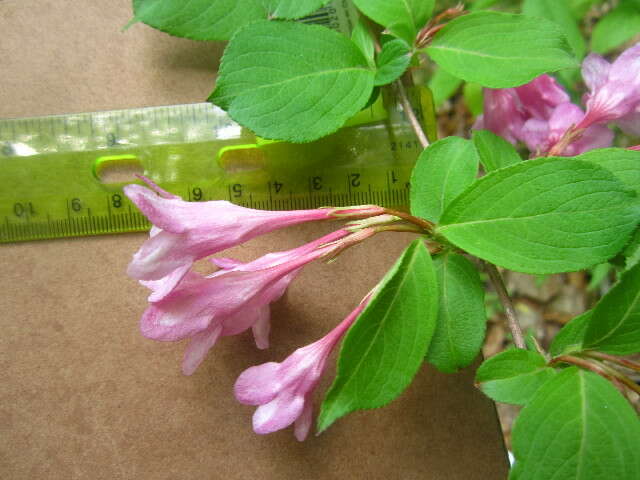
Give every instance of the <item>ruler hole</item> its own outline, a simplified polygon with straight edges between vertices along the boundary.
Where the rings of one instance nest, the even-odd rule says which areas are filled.
[[[101,157],[97,159],[94,165],[94,175],[102,184],[112,184],[131,183],[138,180],[137,175],[144,175],[144,169],[138,158],[134,155],[114,155]]]

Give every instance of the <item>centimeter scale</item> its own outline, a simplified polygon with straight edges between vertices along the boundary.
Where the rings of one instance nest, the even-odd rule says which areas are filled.
[[[283,210],[367,204],[399,207],[407,204],[410,173],[421,148],[392,97],[383,94],[372,106],[361,112],[333,135],[308,144],[291,144],[260,139],[234,122],[221,110],[207,103],[31,118],[0,120],[0,243],[149,230],[150,224],[122,193],[122,187],[134,179],[133,175],[124,181],[110,181],[110,172],[130,169],[139,171],[167,190],[191,201],[226,200],[250,208]],[[421,91],[413,91],[413,105],[421,104]]]

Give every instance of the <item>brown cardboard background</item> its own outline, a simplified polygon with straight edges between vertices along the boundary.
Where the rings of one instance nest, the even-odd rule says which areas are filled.
[[[0,246],[0,477],[10,479],[180,479],[185,478],[264,479],[503,479],[507,474],[500,432],[492,404],[473,388],[471,371],[446,376],[424,367],[406,393],[384,409],[353,414],[337,422],[327,433],[298,444],[290,429],[267,436],[256,436],[251,430],[250,418],[254,408],[238,405],[231,393],[236,376],[248,366],[270,360],[280,361],[296,347],[313,341],[344,317],[389,267],[408,239],[388,233],[346,253],[333,265],[315,264],[306,269],[273,310],[272,349],[256,351],[249,334],[223,339],[193,377],[183,377],[178,369],[184,345],[155,343],[139,336],[136,323],[145,306],[146,291],[123,274],[127,263],[145,235],[131,234]],[[0,0],[0,117],[26,116],[202,101],[209,93],[222,46],[171,38],[138,24],[125,33],[119,31],[130,16],[130,1]],[[272,234],[233,250],[236,256],[247,260],[271,249],[291,248],[331,229],[328,224],[317,224]]]

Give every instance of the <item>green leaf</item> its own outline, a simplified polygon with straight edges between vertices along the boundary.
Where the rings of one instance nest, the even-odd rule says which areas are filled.
[[[639,263],[640,263],[640,229],[637,229],[633,235],[631,240],[624,250],[623,255],[625,258],[625,268],[629,269]]]
[[[496,135],[492,132],[487,130],[474,130],[472,136],[473,142],[478,152],[479,158],[486,172],[488,173],[495,170],[520,163],[522,159],[511,143]]]
[[[600,19],[593,29],[591,41],[591,47],[593,51],[603,54],[611,51],[640,34],[640,6],[631,1],[622,0],[618,6],[606,15]]]
[[[432,144],[421,153],[412,172],[411,178],[410,201],[412,214],[435,222],[439,220],[444,209],[475,180],[477,174],[479,160],[475,149],[471,141],[459,137],[451,136],[438,141]]]
[[[615,255],[623,246],[640,218],[640,204],[634,193],[630,191],[606,169],[592,163],[564,157],[534,159],[494,171],[478,180],[449,205],[442,216],[436,232],[457,246],[474,255],[506,268],[527,273],[554,273],[579,270],[602,262]]]
[[[587,326],[584,337],[584,347],[616,355],[625,355],[640,352],[640,263],[622,274],[619,281],[598,303],[594,309],[592,317]]]
[[[522,10],[525,15],[547,19],[555,23],[561,28],[578,59],[582,59],[586,51],[586,43],[576,20],[572,13],[568,0],[524,0]]]
[[[435,0],[353,0],[357,8],[368,17],[384,27],[395,36],[405,40],[409,45],[413,45],[417,34],[427,22],[431,16],[434,6]]]
[[[406,42],[400,39],[394,39],[385,43],[377,59],[378,69],[375,74],[374,85],[378,86],[387,84],[393,82],[403,74],[409,65],[412,55],[410,48]]]
[[[435,330],[426,359],[442,372],[451,373],[470,365],[480,352],[484,338],[486,327],[486,315],[484,303],[484,288],[479,275],[473,264],[463,256],[451,252],[434,257],[434,263],[439,291],[439,301],[438,316]]]
[[[436,278],[431,258],[422,240],[418,239],[411,244],[381,282],[375,295],[347,333],[339,355],[336,377],[322,405],[318,423],[318,430],[323,431],[339,418],[354,410],[375,408],[383,406],[395,399],[409,384],[422,364],[434,331],[438,307]]]
[[[352,41],[361,51],[371,67],[375,67],[375,62],[374,58],[375,54],[375,45],[374,38],[364,22],[363,18],[359,18],[354,27],[351,36]]]
[[[479,83],[485,87],[502,88],[524,84],[543,73],[578,66],[561,28],[549,21],[526,16],[487,11],[473,13],[457,18],[446,25],[436,36],[426,51],[438,65],[454,75],[467,81]]]
[[[593,310],[589,310],[574,318],[561,329],[553,340],[550,349],[550,353],[554,356],[582,351],[583,349],[584,336],[588,325],[590,323]]]
[[[193,0],[189,1],[179,0],[133,0],[134,20],[142,22],[150,26],[172,35],[198,40],[227,40],[241,27],[256,20],[267,18],[267,12],[261,0]]]
[[[547,366],[545,358],[536,352],[520,349],[508,349],[486,360],[481,364],[476,373],[476,381],[484,393],[495,401],[506,403],[521,405],[527,404],[542,385],[555,375],[555,370]]]
[[[561,372],[541,387],[530,403],[526,405],[516,420],[513,432],[513,449],[516,460],[509,476],[509,480],[558,480],[631,479],[636,478],[640,469],[640,457],[637,450],[640,443],[640,421],[629,404],[612,385],[594,373],[571,367]]]
[[[610,171],[621,181],[629,187],[635,190],[638,195],[640,195],[640,151],[635,151],[619,148],[608,148],[594,150],[584,153],[575,158],[595,163],[605,168]]]
[[[314,140],[335,131],[362,108],[370,98],[375,74],[360,51],[348,38],[327,28],[290,22],[259,21],[247,26],[238,31],[229,43],[222,60],[216,87],[209,100],[225,109],[234,120],[252,130],[261,137],[303,142]]]
[[[330,2],[332,0],[262,0],[268,12],[270,18],[291,19],[295,19],[303,17],[312,13]]]
[[[433,95],[434,104],[436,108],[440,107],[444,101],[450,98],[458,89],[462,83],[462,80],[450,74],[445,70],[441,68],[438,68],[430,79],[428,86]]]

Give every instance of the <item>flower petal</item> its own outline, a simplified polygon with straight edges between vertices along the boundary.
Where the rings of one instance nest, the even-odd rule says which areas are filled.
[[[582,64],[582,75],[586,85],[592,92],[602,87],[608,78],[611,65],[608,61],[598,54],[590,53],[584,60]]]
[[[176,198],[165,198],[160,196],[148,188],[139,185],[131,184],[124,187],[124,192],[127,196],[146,217],[156,226],[166,231],[173,233],[183,233],[187,227],[183,222],[179,220],[182,213],[181,203],[186,203]]]
[[[278,393],[281,385],[280,378],[280,363],[272,362],[268,362],[263,364],[246,369],[238,378],[234,386],[234,393],[236,398],[240,403],[250,405],[259,405],[267,403],[274,399]]]
[[[313,415],[313,408],[311,399],[309,394],[305,398],[303,410],[299,417],[296,419],[294,427],[294,434],[297,440],[301,442],[305,440],[310,430],[312,425]]]
[[[222,327],[219,323],[215,323],[205,330],[193,336],[185,350],[182,366],[182,372],[186,375],[190,375],[194,373],[197,368],[202,362],[211,348],[215,345],[220,336],[222,331]]]
[[[252,330],[257,348],[262,349],[267,349],[269,346],[270,320],[270,306],[265,306],[259,310],[258,318],[252,326]]]
[[[159,280],[171,274],[173,271],[186,265],[191,266],[194,260],[193,256],[188,253],[180,246],[183,240],[182,236],[160,230],[145,241],[141,247],[133,256],[133,258],[128,267],[127,274],[134,279],[143,280]]]
[[[169,275],[157,280],[146,280],[148,281],[141,280],[140,283],[152,291],[148,298],[148,302],[156,302],[164,298],[173,291],[177,285],[189,271],[191,266],[190,264],[185,264],[172,271]]]
[[[168,310],[160,307],[158,303],[150,305],[143,314],[140,323],[140,329],[143,336],[150,339],[162,341],[175,341],[190,337],[208,327],[213,317],[204,315],[198,316],[189,311],[190,307],[185,301],[179,304],[174,304],[172,309]]]
[[[253,416],[253,427],[255,432],[259,434],[268,434],[285,428],[292,424],[301,414],[305,403],[304,396],[284,390],[277,395],[273,400],[257,408]]]

